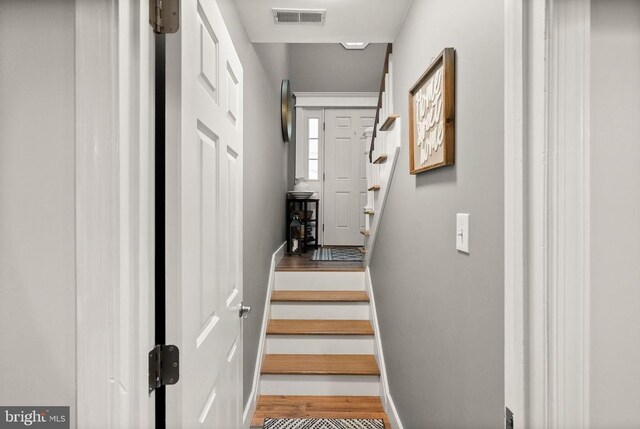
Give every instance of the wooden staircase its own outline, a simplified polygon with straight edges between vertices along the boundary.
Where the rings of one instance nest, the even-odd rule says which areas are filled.
[[[291,269],[292,261],[284,260],[276,270],[274,291],[271,296],[270,315],[266,330],[265,349],[260,372],[259,394],[251,427],[261,428],[265,417],[368,418],[384,419],[387,428],[391,428],[381,402],[380,371],[374,352],[374,331],[370,319],[371,314],[369,297],[365,290],[364,268],[334,262],[330,271],[326,265],[322,265],[316,270],[301,266],[299,270]]]

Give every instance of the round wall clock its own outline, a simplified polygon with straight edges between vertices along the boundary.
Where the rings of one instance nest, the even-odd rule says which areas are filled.
[[[293,111],[294,109],[293,96],[291,88],[290,81],[286,79],[283,79],[281,85],[281,123],[283,140],[286,142],[290,142],[292,138],[293,128]]]

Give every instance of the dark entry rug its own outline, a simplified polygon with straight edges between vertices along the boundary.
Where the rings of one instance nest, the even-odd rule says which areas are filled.
[[[355,248],[320,248],[315,250],[312,256],[311,261],[331,261],[354,262],[360,262],[363,260],[362,253],[359,249]]]
[[[265,418],[264,423],[264,429],[385,429],[384,421],[378,419],[319,419],[313,418],[293,419],[283,418],[277,419]]]

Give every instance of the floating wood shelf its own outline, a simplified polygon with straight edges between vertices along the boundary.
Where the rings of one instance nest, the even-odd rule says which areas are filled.
[[[369,186],[368,191],[379,191],[381,189],[380,185],[374,185],[370,187]]]
[[[379,156],[373,161],[373,164],[380,164],[387,161],[388,156],[385,154],[383,154]]]
[[[380,128],[380,131],[387,131],[399,117],[399,116],[400,115],[390,114]]]
[[[366,209],[366,207],[363,211],[365,215],[374,215],[374,213],[375,213],[373,209]]]
[[[360,230],[360,233],[366,237],[368,237],[370,234],[368,230]]]

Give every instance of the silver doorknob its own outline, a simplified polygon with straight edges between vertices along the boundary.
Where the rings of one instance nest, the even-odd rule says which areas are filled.
[[[239,312],[239,317],[242,317],[246,319],[251,311],[251,306],[245,306],[243,302],[241,302]]]

